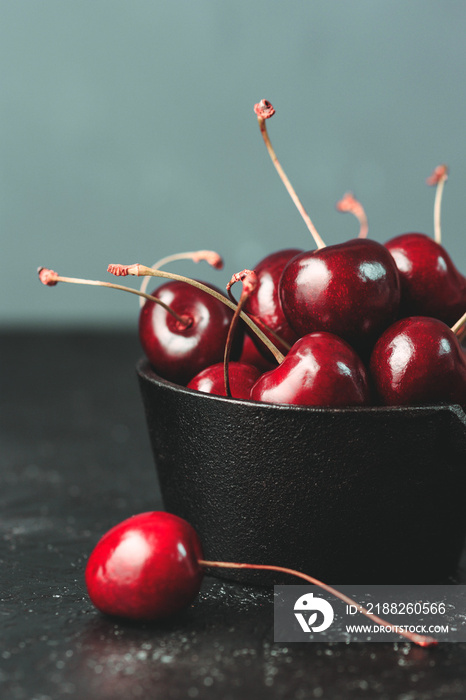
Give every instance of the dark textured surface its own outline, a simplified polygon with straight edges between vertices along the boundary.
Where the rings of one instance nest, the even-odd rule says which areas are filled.
[[[190,609],[169,622],[153,626],[119,623],[98,614],[87,600],[83,579],[85,561],[97,539],[112,525],[131,514],[161,507],[133,364],[140,353],[136,340],[127,334],[1,334],[0,339],[1,378],[0,565],[0,698],[7,700],[53,700],[67,698],[78,700],[127,700],[131,698],[266,698],[279,699],[332,698],[419,700],[463,697],[466,689],[466,644],[444,645],[429,651],[406,644],[274,644],[271,591],[206,578],[200,597]]]
[[[158,379],[146,362],[138,366],[152,444],[167,509],[189,520],[201,536],[207,559],[267,563],[305,571],[325,581],[342,584],[435,583],[454,573],[463,546],[466,512],[463,505],[466,482],[466,416],[459,407],[376,408],[326,409],[275,405],[246,401],[234,401],[186,390]],[[272,573],[235,570],[224,574],[241,582],[289,583],[289,578]]]

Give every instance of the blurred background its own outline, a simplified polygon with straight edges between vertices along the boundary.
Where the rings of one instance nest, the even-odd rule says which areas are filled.
[[[466,4],[460,0],[439,3],[435,0],[374,0],[286,2],[231,0],[82,0],[65,3],[61,0],[1,0],[1,210],[2,290],[0,297],[0,326],[7,327],[100,326],[136,329],[138,304],[134,296],[108,290],[61,285],[49,290],[38,283],[35,269],[42,264],[64,275],[112,280],[105,270],[109,262],[149,264],[169,253],[213,247],[224,256],[226,267],[222,273],[184,262],[169,268],[224,287],[233,272],[252,266],[266,254],[282,247],[314,248],[311,238],[272,166],[261,138],[252,106],[262,98],[272,101],[277,111],[267,128],[280,160],[324,240],[330,245],[358,235],[357,220],[335,211],[335,202],[351,189],[366,206],[371,236],[381,242],[408,230],[431,234],[434,193],[424,182],[435,166],[444,162],[451,167],[443,204],[443,242],[461,271],[466,273],[466,247],[463,218],[466,165],[464,69],[466,65]]]

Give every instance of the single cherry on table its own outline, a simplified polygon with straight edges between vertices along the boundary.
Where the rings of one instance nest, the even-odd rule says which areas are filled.
[[[103,613],[132,620],[151,621],[167,618],[191,604],[199,591],[205,568],[242,568],[265,569],[294,575],[322,588],[348,604],[356,606],[359,611],[373,621],[384,626],[392,626],[334,588],[306,574],[279,566],[271,565],[208,561],[203,559],[201,542],[192,526],[182,518],[162,511],[144,513],[128,518],[111,529],[100,539],[90,556],[85,571],[86,584],[91,601]],[[438,644],[434,638],[408,632],[394,625],[394,630],[410,641],[423,646],[432,646]]]

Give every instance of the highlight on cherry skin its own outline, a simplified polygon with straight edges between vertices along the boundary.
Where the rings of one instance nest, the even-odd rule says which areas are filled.
[[[313,577],[298,571],[275,565],[209,561],[203,558],[202,546],[197,534],[190,524],[178,516],[160,511],[142,513],[126,519],[109,530],[99,541],[90,555],[85,572],[85,580],[89,596],[94,606],[104,614],[139,621],[155,621],[168,618],[193,603],[199,591],[206,568],[237,568],[275,571],[292,575],[320,587],[346,603],[354,606],[364,615],[377,624],[391,627],[409,641],[424,647],[437,645],[436,639],[401,629],[371,613],[354,601],[334,588]]]

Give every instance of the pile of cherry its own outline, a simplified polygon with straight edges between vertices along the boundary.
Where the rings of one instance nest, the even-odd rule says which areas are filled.
[[[253,269],[234,274],[227,286],[228,297],[215,287],[165,271],[164,265],[186,257],[221,267],[221,257],[210,251],[173,255],[153,265],[109,265],[109,271],[115,275],[145,277],[140,291],[113,283],[62,277],[48,268],[39,268],[40,281],[50,286],[63,282],[114,287],[143,297],[139,323],[140,341],[149,361],[160,378],[203,392],[272,403],[333,407],[372,405],[466,404],[466,359],[460,343],[466,324],[466,278],[459,273],[441,243],[440,222],[441,195],[447,176],[446,166],[438,166],[427,182],[437,187],[434,211],[435,239],[420,233],[403,234],[383,244],[367,238],[367,219],[360,203],[351,195],[346,195],[336,208],[356,214],[361,224],[359,238],[326,247],[286,176],[271,145],[265,121],[275,113],[270,103],[263,100],[255,106],[261,133],[276,168],[318,246],[312,251],[285,249],[267,256]],[[341,596],[337,591],[303,574],[274,566],[204,561],[197,535],[186,522],[164,513],[148,513],[130,519],[112,529],[98,544],[87,565],[86,580],[92,601],[103,612],[138,619],[155,619],[169,615],[192,601],[199,588],[204,566],[263,568],[290,572]],[[151,277],[170,279],[147,295],[145,285]],[[423,645],[433,644],[433,639],[405,633],[410,640]],[[237,303],[230,288],[237,282],[243,283],[240,298]]]
[[[252,269],[234,274],[227,287],[229,299],[217,288],[160,269],[180,258],[205,259],[216,267],[222,267],[221,257],[209,250],[166,257],[150,268],[143,265],[109,265],[109,271],[118,276],[134,275],[146,278],[140,291],[119,285],[62,277],[44,267],[39,270],[41,280],[50,286],[62,281],[116,287],[146,298],[140,313],[139,331],[142,347],[156,374],[167,380],[202,392],[272,403],[334,407],[370,405],[411,405],[445,403],[466,405],[466,359],[459,342],[466,326],[466,278],[459,273],[441,243],[440,216],[441,197],[447,176],[447,166],[436,167],[428,182],[437,186],[434,210],[435,239],[420,233],[402,234],[383,245],[367,237],[367,220],[361,204],[349,193],[336,207],[354,213],[362,223],[359,238],[326,247],[286,176],[272,148],[265,124],[275,110],[266,100],[255,106],[261,131],[274,164],[317,244],[317,249],[305,252],[294,248],[271,253]],[[151,276],[171,279],[148,295],[145,285]],[[240,280],[244,288],[237,304],[230,287]]]
[[[463,325],[453,330],[449,326],[461,317],[466,307],[466,283],[441,245],[423,234],[412,233],[397,237],[384,245],[368,239],[358,239],[308,252],[284,249],[266,257],[253,270],[241,273],[243,281],[242,308],[276,347],[275,362],[270,349],[244,324],[247,343],[243,343],[242,328],[236,326],[231,349],[232,362],[228,366],[229,392],[224,381],[224,353],[233,313],[224,303],[197,288],[188,288],[184,282],[171,281],[152,292],[186,320],[184,326],[153,301],[146,301],[140,316],[139,329],[142,346],[156,373],[168,380],[204,392],[273,403],[321,406],[410,405],[445,402],[466,405],[466,360],[457,336]]]

